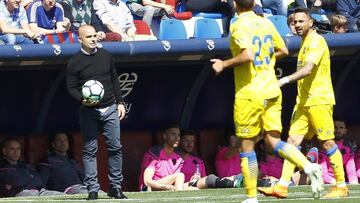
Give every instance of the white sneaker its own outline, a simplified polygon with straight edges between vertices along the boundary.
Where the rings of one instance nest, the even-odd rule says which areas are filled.
[[[315,199],[319,199],[321,195],[321,192],[324,190],[323,185],[323,181],[322,177],[321,166],[320,165],[315,163],[312,163],[305,167],[304,172],[309,176],[311,183],[311,187],[313,195],[313,196]]]
[[[254,198],[249,198],[241,202],[242,203],[258,203],[258,201],[256,197]]]

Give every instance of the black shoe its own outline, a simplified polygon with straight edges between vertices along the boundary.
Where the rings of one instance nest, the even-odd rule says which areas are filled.
[[[117,199],[127,199],[127,195],[126,197],[122,192],[121,189],[117,188],[112,188],[107,194],[109,197]]]
[[[96,192],[90,192],[88,195],[87,199],[85,200],[97,200],[98,198],[98,193]]]

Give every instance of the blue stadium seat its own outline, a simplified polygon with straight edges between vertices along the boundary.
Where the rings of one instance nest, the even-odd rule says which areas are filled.
[[[187,35],[185,27],[182,21],[174,19],[165,19],[167,20],[162,20],[160,24],[159,34],[159,38],[160,40],[177,39],[187,39]]]
[[[232,24],[237,20],[237,16],[233,17],[232,17],[230,21],[230,24]]]
[[[193,17],[198,17],[209,18],[216,19],[220,19],[225,17],[225,15],[221,13],[212,13],[202,12],[198,12],[200,13],[195,13],[194,12]]]
[[[200,18],[195,21],[194,33],[194,37],[197,38],[221,38],[222,36],[221,31],[217,22],[215,19],[205,18]]]
[[[264,13],[265,13],[271,16],[272,14],[273,16],[273,13],[271,9],[267,8],[263,8]]]
[[[281,36],[285,36],[291,33],[291,31],[287,24],[287,18],[285,16],[281,15],[274,15],[272,16],[268,16],[268,18],[274,25],[280,34]]]
[[[315,14],[311,14],[311,17],[317,21],[321,21],[328,20],[326,16],[326,15]]]

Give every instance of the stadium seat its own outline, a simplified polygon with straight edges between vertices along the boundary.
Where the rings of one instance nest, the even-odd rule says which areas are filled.
[[[123,190],[128,191],[138,191],[138,180],[140,173],[140,167],[142,160],[143,156],[147,150],[151,149],[152,143],[152,135],[150,132],[140,131],[135,131],[133,132],[122,132],[121,137],[121,141],[123,148],[123,175],[124,177]]]
[[[268,8],[263,8],[264,13],[268,16],[272,16],[273,14],[272,10]]]
[[[291,33],[291,31],[287,24],[287,17],[286,17],[282,15],[272,15],[274,16],[269,16],[268,18],[274,25],[280,34],[281,36],[285,36]]]
[[[222,36],[221,31],[217,22],[215,19],[205,18],[200,18],[195,21],[194,33],[194,37],[197,38],[222,38]]]
[[[233,17],[232,19],[231,17],[230,24],[233,24],[237,19],[237,17]]]
[[[33,134],[35,135],[30,135],[26,136],[27,148],[27,152],[26,154],[28,163],[35,165],[36,165],[40,162],[46,159],[50,147],[48,135],[44,134]]]
[[[145,21],[139,20],[135,20],[132,22],[134,22],[136,29],[136,34],[149,35],[151,35],[151,31],[149,27],[146,23]]]
[[[179,20],[173,19],[165,19],[167,20],[162,20],[160,24],[159,37],[160,40],[181,39],[187,39],[187,35],[184,24]]]
[[[200,12],[198,13],[194,13],[194,15],[192,16],[196,17],[209,18],[216,19],[220,19],[225,17],[225,15],[221,13],[212,13],[204,12]]]
[[[224,138],[223,137],[223,131],[219,130],[201,130],[199,133],[199,146],[203,146],[199,149],[200,156],[204,161],[206,168],[206,173],[209,174],[216,174],[215,163],[215,158],[217,150],[219,145],[223,143]]]
[[[326,21],[329,19],[325,16],[327,15],[314,14],[311,14],[311,17],[317,21]]]
[[[83,150],[82,134],[79,132],[75,133],[71,133],[72,135],[72,151],[74,159],[82,166],[83,166],[82,156],[83,152],[82,150]]]

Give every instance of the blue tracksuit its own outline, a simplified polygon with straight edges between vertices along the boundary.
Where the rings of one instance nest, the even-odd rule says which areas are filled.
[[[73,159],[68,158],[68,156],[64,156],[58,155],[53,154],[48,156],[46,162],[40,163],[39,166],[39,172],[45,183],[47,187],[47,189],[52,190],[64,192],[65,189],[73,185],[79,184],[83,184],[82,179],[83,181],[84,174],[83,170],[82,170],[77,162]]]

